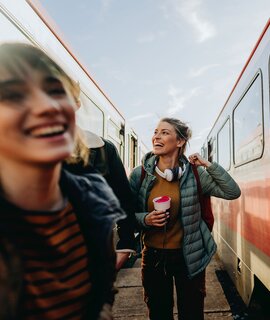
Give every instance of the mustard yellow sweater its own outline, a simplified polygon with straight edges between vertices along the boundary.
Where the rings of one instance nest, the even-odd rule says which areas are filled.
[[[155,248],[159,248],[172,249],[180,248],[182,244],[183,232],[179,217],[180,193],[179,184],[179,180],[173,182],[169,182],[161,177],[155,173],[157,179],[150,193],[148,201],[148,212],[154,211],[153,198],[161,196],[169,196],[171,199],[170,218],[165,229],[164,227],[158,228],[151,228],[150,230],[146,230],[143,239],[145,245],[149,247]]]

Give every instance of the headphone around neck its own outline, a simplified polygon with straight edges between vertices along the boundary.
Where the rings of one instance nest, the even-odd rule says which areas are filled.
[[[173,181],[179,180],[184,173],[186,169],[186,165],[184,163],[183,165],[183,169],[180,167],[181,166],[170,169],[165,169],[165,171],[163,172],[159,169],[157,165],[155,167],[155,171],[163,178],[170,182]]]

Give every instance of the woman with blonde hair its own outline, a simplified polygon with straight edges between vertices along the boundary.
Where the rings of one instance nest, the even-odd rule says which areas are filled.
[[[22,275],[22,284],[17,304],[19,309],[14,319],[112,319],[110,309],[114,299],[115,290],[113,285],[115,278],[115,252],[113,248],[112,229],[115,221],[124,217],[117,200],[100,175],[75,176],[62,169],[62,161],[71,155],[74,148],[75,120],[75,106],[71,91],[72,81],[64,71],[42,51],[28,44],[16,43],[0,44],[0,236],[8,241],[20,259]]]
[[[205,292],[205,269],[215,252],[216,247],[210,231],[202,217],[196,179],[192,169],[192,165],[197,167],[200,182],[203,194],[231,200],[240,196],[240,190],[237,184],[223,168],[216,163],[211,163],[203,158],[197,153],[191,155],[188,160],[184,155],[187,144],[191,136],[191,130],[186,124],[178,119],[170,118],[163,118],[157,125],[152,138],[153,151],[147,154],[143,161],[143,165],[135,168],[130,177],[130,183],[136,207],[136,219],[142,231],[143,250],[142,255],[142,281],[144,289],[144,299],[147,305],[150,320],[173,320],[173,307],[174,303],[173,294],[174,282],[176,286],[178,314],[178,319],[185,320],[201,320],[205,317],[203,312]],[[155,202],[161,203],[170,200],[169,212],[155,208]]]

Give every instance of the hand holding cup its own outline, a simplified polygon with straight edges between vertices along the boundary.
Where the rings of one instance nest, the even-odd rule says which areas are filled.
[[[145,223],[148,225],[158,227],[162,227],[168,222],[169,216],[169,212],[171,200],[171,198],[167,196],[161,196],[163,197],[158,197],[153,199],[154,206],[155,210],[146,215],[145,219]]]

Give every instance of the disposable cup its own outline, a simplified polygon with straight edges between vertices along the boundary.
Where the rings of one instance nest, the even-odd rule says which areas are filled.
[[[153,199],[154,207],[155,210],[162,210],[168,212],[170,208],[171,200],[171,198],[167,196],[161,196]]]

